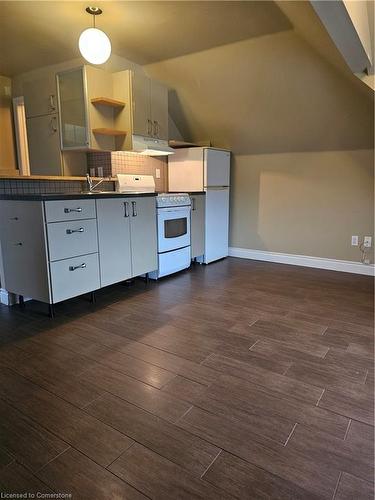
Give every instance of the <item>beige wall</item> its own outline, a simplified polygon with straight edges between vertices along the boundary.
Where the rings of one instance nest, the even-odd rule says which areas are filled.
[[[231,224],[230,235],[231,245],[237,247],[338,259],[358,261],[360,257],[359,248],[351,246],[351,235],[373,235],[373,162],[374,158],[371,149],[351,151],[309,152],[256,155],[239,155],[235,157],[232,171]]]
[[[15,150],[15,146],[13,134],[12,115],[12,103],[10,94],[11,88],[11,79],[0,75],[0,172],[4,173],[6,172],[13,173],[17,167]]]
[[[186,140],[201,140],[210,139],[215,146],[227,147],[233,151],[230,239],[231,246],[358,261],[360,257],[359,251],[350,246],[350,235],[373,235],[373,98],[326,61],[293,30],[232,44],[146,66],[146,71],[152,76],[166,82],[176,92],[171,92],[170,113]]]

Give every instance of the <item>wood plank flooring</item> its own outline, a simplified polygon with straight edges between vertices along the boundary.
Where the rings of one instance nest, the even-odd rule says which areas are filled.
[[[0,493],[70,493],[73,499],[188,500],[192,499],[295,500],[369,500],[373,498],[374,386],[373,351],[373,281],[370,277],[229,258],[207,266],[195,265],[188,271],[146,286],[141,280],[130,286],[118,285],[99,291],[96,305],[82,297],[57,305],[55,321],[45,317],[45,305],[29,301],[24,308],[0,306]]]

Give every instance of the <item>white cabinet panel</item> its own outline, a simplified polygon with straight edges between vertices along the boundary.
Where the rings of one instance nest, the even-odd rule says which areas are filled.
[[[131,239],[132,261],[132,275],[136,276],[156,270],[158,266],[157,261],[157,240],[156,217],[156,206],[155,197],[138,197],[129,199],[131,207]]]
[[[91,199],[90,200],[80,199],[71,200],[67,199],[68,200],[57,200],[45,202],[45,210],[47,222],[53,222],[75,220],[96,218],[96,213],[95,200]]]
[[[126,280],[132,277],[131,254],[130,229],[130,216],[131,210],[129,200],[125,198],[117,198],[113,199],[96,200],[97,208],[98,236],[99,241],[100,263],[101,286],[107,286],[114,283]]]
[[[47,230],[49,245],[49,251],[50,261],[60,260],[86,254],[98,252],[97,229],[96,219],[86,220],[66,222],[57,222],[47,224]]]
[[[32,175],[62,175],[62,169],[60,143],[58,128],[58,114],[51,114],[37,117],[27,118],[26,123],[29,154],[30,170]]]
[[[42,75],[36,78],[23,83],[23,92],[25,108],[25,113],[27,118],[49,114],[53,114],[57,112],[56,85],[55,72],[50,72],[52,73]]]
[[[192,195],[191,198],[191,258],[193,259],[204,254],[205,244],[205,194],[199,195]]]
[[[99,265],[98,254],[92,254],[63,260],[50,263],[51,281],[53,302],[55,303],[86,293],[93,291],[100,288]]]
[[[168,90],[166,86],[154,80],[151,80],[151,118],[153,126],[153,135],[159,139],[168,140]]]
[[[133,119],[133,134],[145,136],[152,136],[151,106],[150,96],[151,88],[150,79],[140,72],[136,71],[131,74],[132,111]]]

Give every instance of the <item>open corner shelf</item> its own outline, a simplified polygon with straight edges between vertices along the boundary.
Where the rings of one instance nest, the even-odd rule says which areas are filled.
[[[108,128],[95,128],[91,131],[95,134],[97,134],[109,136],[123,136],[127,134],[127,131],[119,130]]]
[[[110,98],[104,97],[98,97],[96,98],[92,98],[91,101],[92,104],[97,104],[109,106],[115,108],[123,108],[126,104],[125,102],[118,100]]]

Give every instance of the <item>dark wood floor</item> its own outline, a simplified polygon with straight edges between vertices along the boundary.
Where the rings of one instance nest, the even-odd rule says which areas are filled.
[[[147,286],[141,281],[130,287],[116,286],[99,292],[96,306],[81,298],[58,305],[55,321],[44,317],[42,304],[27,303],[25,309],[0,307],[0,492],[70,492],[74,499],[231,499],[373,499],[373,281],[369,277],[228,258],[206,267],[194,266],[192,270]]]

